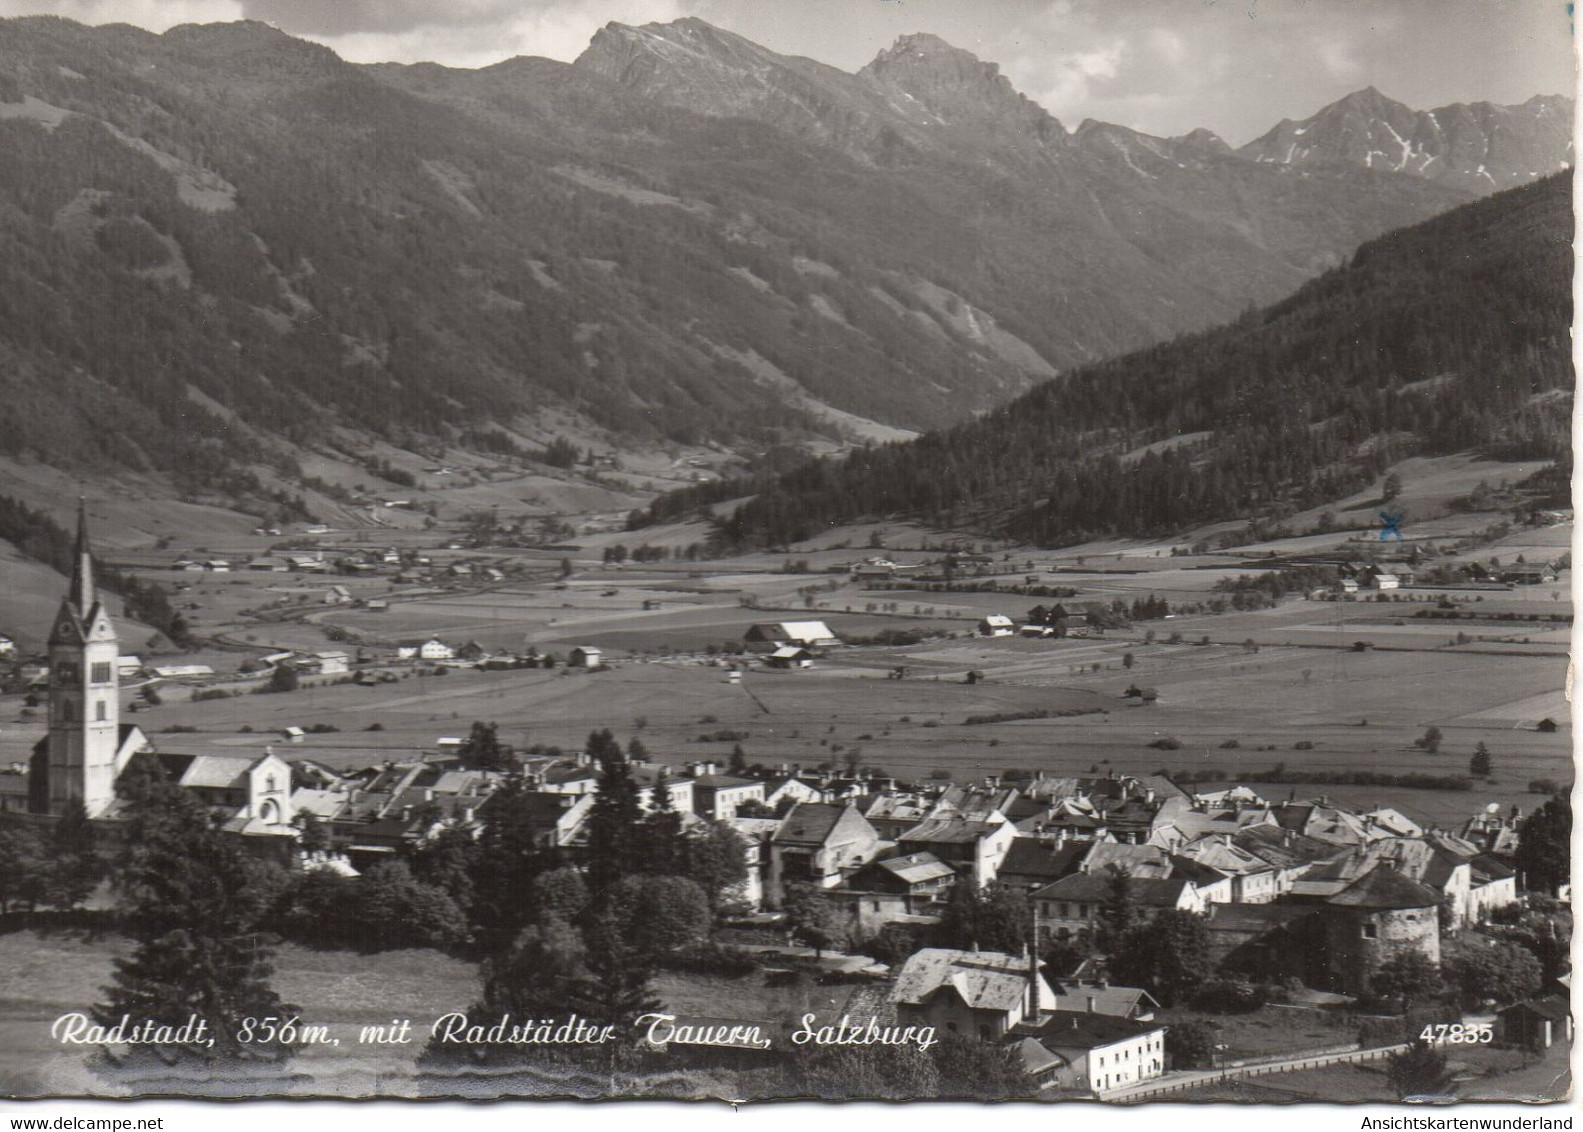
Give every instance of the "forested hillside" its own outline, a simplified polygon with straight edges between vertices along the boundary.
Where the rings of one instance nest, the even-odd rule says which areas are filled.
[[[1304,286],[1288,299],[1217,329],[1084,368],[1043,385],[981,419],[907,443],[867,448],[838,461],[810,461],[786,472],[665,495],[634,522],[668,520],[707,502],[752,495],[720,528],[730,542],[787,543],[859,517],[905,515],[936,524],[1004,533],[1048,545],[1079,542],[1101,534],[1162,534],[1217,519],[1284,515],[1342,497],[1407,455],[1475,450],[1500,458],[1562,457],[1570,450],[1571,176],[1564,174],[1494,196],[1362,246],[1346,265]]]

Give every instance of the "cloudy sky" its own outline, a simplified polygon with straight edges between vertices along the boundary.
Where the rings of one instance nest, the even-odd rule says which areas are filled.
[[[1167,136],[1205,125],[1237,144],[1250,139],[1282,117],[1302,118],[1344,94],[1368,85],[1419,109],[1457,101],[1521,102],[1534,94],[1572,92],[1572,42],[1567,5],[1559,0],[0,0],[0,15],[54,13],[88,23],[125,22],[160,31],[179,23],[255,18],[322,43],[355,62],[431,60],[471,68],[519,54],[572,60],[605,22],[642,23],[694,15],[772,48],[855,70],[901,34],[925,30],[1000,64],[1015,84],[1072,128],[1088,116]]]

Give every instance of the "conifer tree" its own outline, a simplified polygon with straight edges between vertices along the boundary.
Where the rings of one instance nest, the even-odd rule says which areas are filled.
[[[196,1043],[164,1051],[171,1056],[278,1060],[291,1054],[289,1045],[246,1043],[239,1034],[243,1018],[290,1017],[296,1009],[282,1003],[270,984],[273,939],[256,929],[270,888],[261,866],[244,856],[235,842],[215,829],[204,806],[140,762],[127,774],[127,848],[118,876],[121,899],[138,945],[129,956],[116,960],[106,1000],[92,1010],[97,1021],[112,1026],[128,1015],[134,1024],[145,1021],[180,1027],[194,1015],[202,1019],[213,1044]]]
[[[638,789],[630,764],[611,732],[607,729],[590,733],[586,752],[599,766],[597,791],[588,822],[587,870],[589,886],[596,902],[623,876],[642,871],[642,840],[639,826],[643,816]]]
[[[675,807],[668,778],[663,769],[654,783],[652,809],[643,822],[641,832],[643,845],[642,860],[644,871],[663,876],[682,875],[684,868],[684,838],[682,817]]]
[[[41,895],[44,902],[58,909],[74,908],[83,903],[101,878],[103,870],[95,850],[93,833],[83,802],[74,799],[60,817],[49,837],[45,867],[42,874]]]

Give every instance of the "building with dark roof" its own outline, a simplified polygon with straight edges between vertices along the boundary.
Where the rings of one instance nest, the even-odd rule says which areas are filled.
[[[1019,1024],[1009,1033],[1026,1067],[1038,1077],[1042,1087],[1076,1089],[1099,1096],[1149,1080],[1164,1073],[1164,1025],[1092,1011],[1054,1010]],[[1043,1061],[1043,1069],[1033,1067]]]
[[[1050,842],[1028,837],[1018,837],[1013,841],[997,876],[998,883],[1030,892],[1078,871],[1090,847],[1089,842]]]
[[[1442,895],[1430,887],[1404,875],[1387,863],[1380,863],[1323,904],[1325,950],[1322,988],[1350,995],[1367,995],[1374,974],[1382,964],[1402,954],[1417,952],[1436,965],[1440,962],[1439,918]]]
[[[1560,994],[1551,994],[1507,1007],[1496,1013],[1496,1040],[1505,1045],[1543,1051],[1560,1042],[1570,1045],[1573,1037],[1573,1023],[1568,999]]]

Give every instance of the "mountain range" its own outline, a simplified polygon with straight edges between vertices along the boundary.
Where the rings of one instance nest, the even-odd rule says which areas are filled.
[[[0,418],[0,456],[101,473],[124,467],[168,475],[176,491],[245,501],[290,487],[307,452],[364,453],[375,440],[431,455],[453,445],[536,458],[559,432],[616,445],[713,444],[750,452],[810,440],[892,439],[962,420],[1073,368],[1230,319],[1341,262],[1363,241],[1570,162],[1570,100],[1412,111],[1367,90],[1236,151],[1205,130],[1167,140],[1092,121],[1071,130],[1015,90],[995,66],[928,35],[905,36],[856,74],[771,51],[697,20],[601,30],[574,64],[522,57],[473,71],[426,64],[357,66],[261,23],[182,25],[162,34],[30,17],[0,23],[0,394],[17,410]]]
[[[633,526],[692,516],[708,506],[729,545],[787,545],[848,522],[904,517],[938,527],[1007,536],[1041,545],[1068,545],[1108,536],[1171,536],[1203,524],[1242,518],[1268,533],[1290,518],[1365,490],[1395,463],[1411,456],[1475,452],[1497,460],[1557,460],[1545,484],[1563,483],[1570,463],[1572,176],[1559,173],[1366,243],[1341,267],[1325,273],[1284,300],[1218,328],[1073,371],[976,420],[905,443],[857,449],[841,461],[811,460],[788,470],[690,488],[659,497]]]

